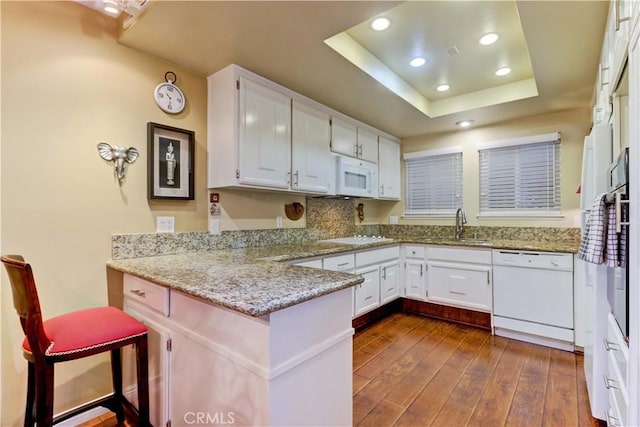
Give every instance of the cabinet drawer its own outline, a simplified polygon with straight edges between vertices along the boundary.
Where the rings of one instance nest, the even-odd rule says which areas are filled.
[[[628,384],[627,380],[628,376],[629,350],[623,338],[614,316],[610,313],[608,316],[608,329],[606,342],[602,344],[604,345],[611,363],[619,374],[619,381],[621,381],[624,388],[628,390]],[[609,376],[613,375],[614,371],[610,369],[609,372]]]
[[[128,298],[137,301],[143,305],[168,317],[169,313],[170,296],[169,288],[154,284],[147,281],[131,275],[124,274],[124,284],[123,288],[124,294],[124,298]]]
[[[353,272],[355,268],[355,258],[353,253],[350,254],[340,255],[323,259],[323,269],[327,270],[338,271]]]
[[[398,245],[393,247],[389,247],[378,249],[360,252],[355,254],[356,264],[357,268],[359,268],[366,265],[377,264],[387,261],[397,259],[399,258],[399,249]]]
[[[425,255],[425,248],[424,246],[416,245],[405,245],[405,256],[408,258],[415,258],[424,259]]]
[[[427,247],[427,258],[430,260],[437,260],[459,262],[491,265],[491,250],[485,249],[473,249],[442,247]]]

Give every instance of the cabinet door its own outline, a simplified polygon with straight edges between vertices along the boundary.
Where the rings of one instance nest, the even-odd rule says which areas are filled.
[[[169,420],[169,403],[170,341],[171,337],[169,330],[156,320],[154,320],[155,315],[140,307],[135,303],[128,303],[125,299],[124,308],[126,312],[146,325],[148,329],[148,365],[149,385],[150,423],[155,426],[165,426]],[[123,349],[122,355],[123,383],[123,392],[128,400],[138,409],[138,403],[135,348],[132,346],[128,346]]]
[[[336,117],[332,117],[331,122],[331,151],[340,154],[346,155],[352,157],[357,157],[358,152],[357,148],[357,129],[355,124]]]
[[[407,259],[405,263],[405,296],[410,299],[425,300],[426,298],[425,276],[424,272],[425,268],[424,262],[420,260],[415,260]]]
[[[363,283],[355,287],[355,317],[373,309],[380,305],[380,283],[379,266],[376,265],[356,271],[356,274],[362,275],[365,278]]]
[[[387,262],[380,265],[380,304],[382,305],[400,297],[399,282],[399,263],[396,259],[396,261]]]
[[[401,179],[400,175],[400,145],[393,141],[384,137],[380,137],[379,142],[379,160],[378,165],[379,169],[378,180],[378,198],[383,199],[400,200],[400,183]]]
[[[629,43],[630,23],[631,6],[629,0],[615,0],[610,3],[610,7],[607,30],[609,47],[608,46],[610,83],[608,88],[610,96],[616,89],[625,64],[627,60],[627,55]]]
[[[239,149],[239,172],[238,177],[239,183],[263,187],[284,188],[289,188],[291,141],[291,102],[290,98],[262,85],[241,77],[239,94],[240,98]],[[215,157],[215,153],[208,154]]]
[[[330,119],[329,115],[301,103],[294,101],[293,106],[292,169],[293,176],[292,181],[292,189],[311,192],[328,193],[328,169],[327,165],[330,161],[329,154],[329,149],[331,134]]]
[[[378,135],[362,128],[358,128],[357,133],[358,154],[358,158],[371,162],[376,163],[378,162]]]
[[[429,262],[428,266],[429,300],[446,304],[471,308],[476,310],[491,311],[491,300],[492,296],[491,289],[491,267],[439,262]]]

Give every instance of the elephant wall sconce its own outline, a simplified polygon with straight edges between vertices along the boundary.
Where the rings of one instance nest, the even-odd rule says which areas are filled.
[[[112,161],[114,164],[114,173],[117,178],[121,186],[126,174],[126,166],[135,162],[139,154],[138,150],[134,147],[127,148],[115,145],[113,146],[107,143],[101,141],[97,146],[100,157],[108,161]]]

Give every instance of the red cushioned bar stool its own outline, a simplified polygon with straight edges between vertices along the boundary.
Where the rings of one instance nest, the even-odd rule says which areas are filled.
[[[137,384],[139,405],[138,409],[139,425],[149,426],[149,416],[147,330],[146,326],[117,308],[109,306],[82,310],[58,316],[43,322],[36,288],[31,266],[19,255],[8,255],[0,258],[6,269],[11,283],[14,306],[18,314],[25,337],[22,347],[24,356],[28,362],[28,383],[24,426],[47,427],[96,406],[104,406],[115,412],[119,424],[124,422],[124,407],[125,399],[122,393],[122,381],[121,348],[130,344],[136,345]],[[64,414],[59,418],[53,419],[54,363],[75,360],[107,351],[111,351],[111,363],[114,394],[107,399],[95,402]]]

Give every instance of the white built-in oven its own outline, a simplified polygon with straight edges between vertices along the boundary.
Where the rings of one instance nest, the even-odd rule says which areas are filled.
[[[377,164],[345,156],[338,156],[337,161],[337,169],[336,194],[344,196],[365,197],[374,197],[374,191],[377,190]]]

